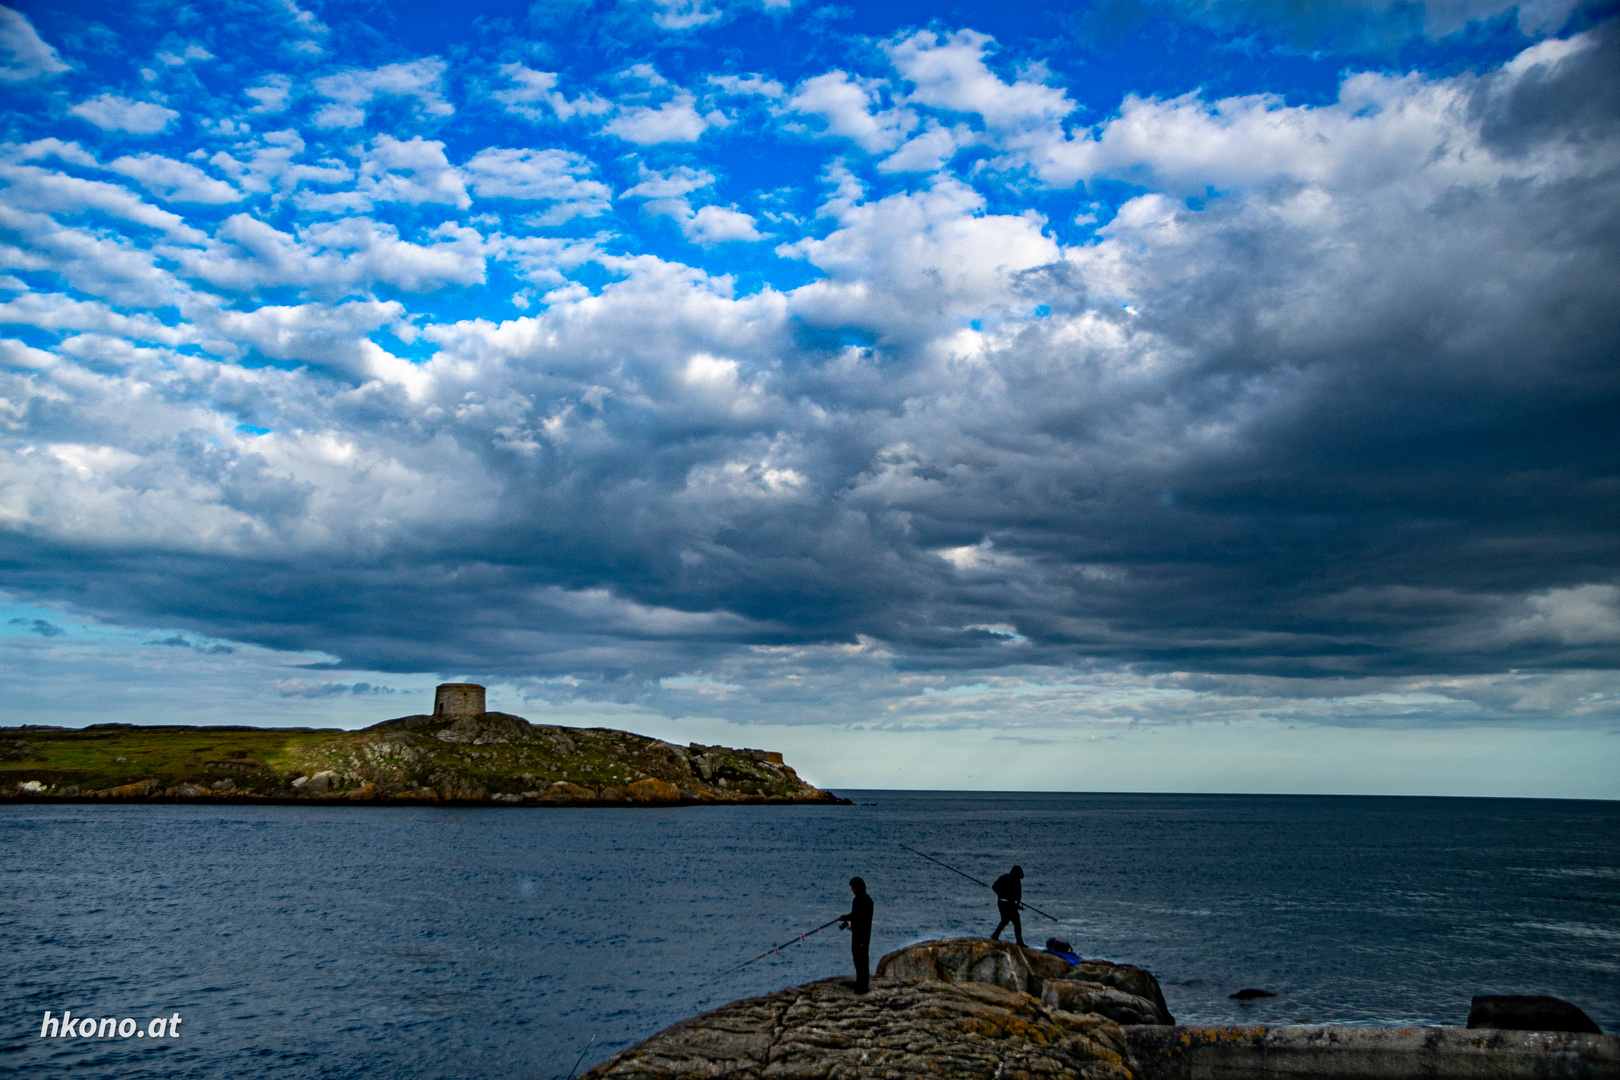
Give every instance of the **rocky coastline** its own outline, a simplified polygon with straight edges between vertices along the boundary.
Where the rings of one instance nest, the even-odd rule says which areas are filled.
[[[0,801],[120,801],[397,806],[424,805],[539,807],[651,807],[754,804],[837,804],[847,802],[802,780],[779,752],[694,744],[683,746],[614,729],[539,725],[499,711],[469,715],[414,715],[389,720],[359,731],[105,724],[79,729],[32,726],[0,728]]]
[[[1142,968],[1091,959],[1072,964],[1054,954],[987,939],[959,938],[918,943],[880,958],[869,993],[857,996],[850,978],[831,978],[739,1001],[678,1023],[614,1055],[582,1075],[590,1080],[907,1080],[943,1077],[982,1080],[1324,1080],[1620,1080],[1620,1038],[1603,1034],[1446,1028],[1177,1026],[1154,976]]]

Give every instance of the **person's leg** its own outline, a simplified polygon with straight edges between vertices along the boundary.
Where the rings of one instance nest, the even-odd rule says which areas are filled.
[[[1005,902],[998,901],[998,912],[1001,920],[991,936],[991,940],[999,940],[999,935],[1016,915],[1016,909],[1010,910]]]
[[[869,941],[852,941],[852,950],[856,976],[855,993],[867,993],[869,988]]]
[[[1020,915],[1015,905],[1011,912],[1011,920],[1015,933],[1015,939],[1018,946],[1024,947],[1025,943],[1022,937],[1021,922]]]

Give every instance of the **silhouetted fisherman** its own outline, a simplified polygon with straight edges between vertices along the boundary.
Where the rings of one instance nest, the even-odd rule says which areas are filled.
[[[1020,866],[1015,865],[1008,873],[997,878],[991,887],[998,898],[998,907],[1000,922],[991,936],[991,940],[999,940],[1000,933],[1010,923],[1014,929],[1016,943],[1021,947],[1025,946],[1022,937],[1020,916],[1023,872]]]
[[[869,988],[870,943],[874,906],[874,902],[867,893],[864,881],[861,877],[853,877],[849,883],[854,898],[850,911],[839,917],[841,928],[852,932],[851,948],[856,973],[855,990],[856,994],[866,994]]]

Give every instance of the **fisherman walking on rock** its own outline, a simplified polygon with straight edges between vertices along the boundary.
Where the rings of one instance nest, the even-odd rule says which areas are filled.
[[[1022,906],[1022,879],[1024,875],[1021,866],[1014,865],[1008,873],[997,878],[991,887],[998,898],[998,907],[1000,922],[991,936],[991,940],[999,940],[1000,933],[1010,923],[1014,929],[1017,946],[1024,947],[1019,912]]]
[[[856,973],[855,994],[866,994],[869,988],[870,943],[874,906],[874,902],[867,893],[864,880],[860,877],[853,877],[849,883],[854,899],[849,912],[839,917],[841,928],[852,932],[851,948]]]

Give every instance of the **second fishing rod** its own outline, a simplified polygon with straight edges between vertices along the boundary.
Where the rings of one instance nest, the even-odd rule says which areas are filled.
[[[899,844],[901,848],[919,856],[995,892],[995,888],[988,883],[951,865],[907,845]],[[1057,918],[1026,902],[1019,901],[1019,906],[1035,912],[1055,922],[1061,922]]]

